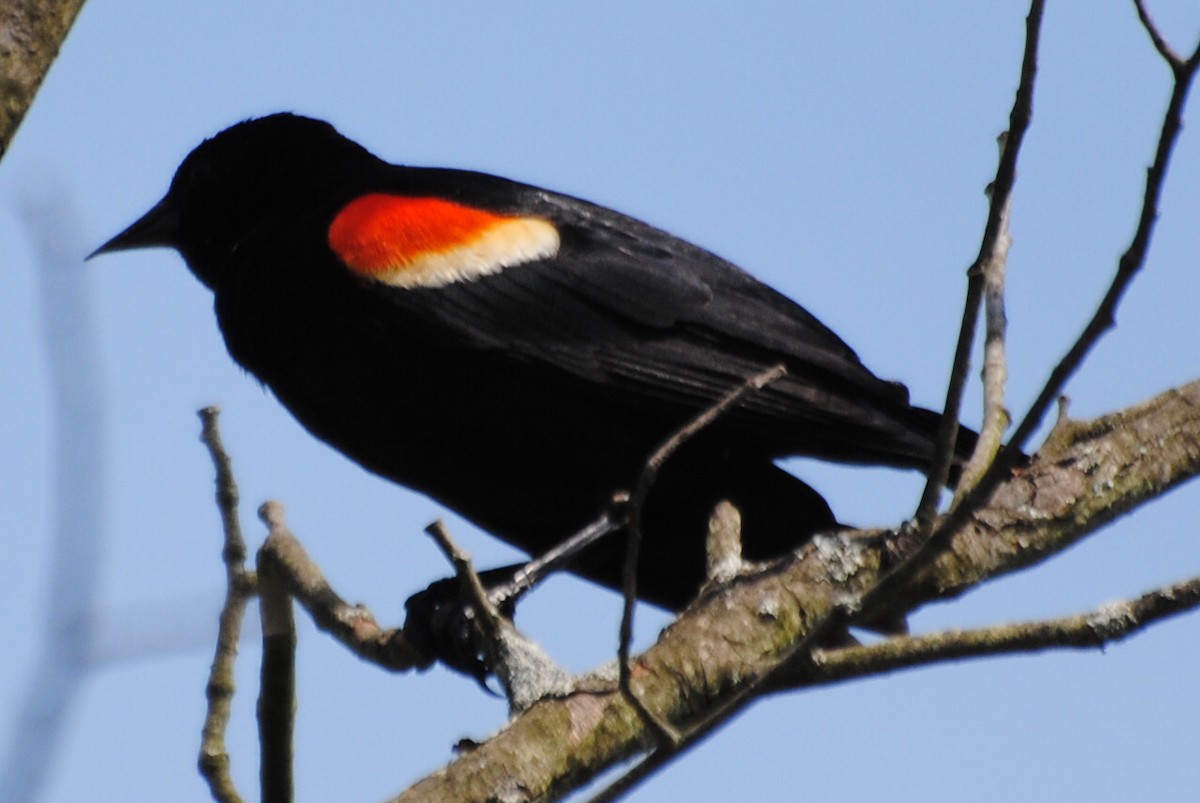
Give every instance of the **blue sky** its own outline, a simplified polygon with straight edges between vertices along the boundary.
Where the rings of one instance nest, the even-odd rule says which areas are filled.
[[[940,403],[966,280],[984,222],[985,197],[1020,66],[1024,7],[1012,2],[897,4],[535,3],[483,4],[154,3],[130,0],[87,5],[0,170],[0,240],[7,247],[0,307],[0,628],[0,731],[6,741],[34,661],[47,594],[54,433],[31,238],[20,211],[29,198],[67,198],[79,231],[63,238],[81,257],[159,199],[180,159],[203,138],[245,117],[289,109],[325,118],[389,161],[482,169],[588,198],[643,218],[726,256],[800,301],[846,338],[878,374],[904,380],[920,403]],[[102,658],[74,706],[43,799],[208,799],[193,769],[222,572],[209,462],[197,441],[196,408],[217,402],[244,496],[244,524],[253,543],[262,537],[252,510],[267,497],[283,501],[294,529],[344,595],[399,623],[405,597],[448,570],[420,528],[443,512],[432,502],[373,477],[310,437],[227,357],[212,318],[210,297],[172,252],[136,253],[79,266],[76,281],[90,293],[102,374],[105,460],[100,581]],[[792,799],[1183,800],[1199,785],[1200,616],[1164,624],[1104,653],[1053,654],[941,667],[764,701],[639,791],[638,800]],[[1019,412],[1092,312],[1132,231],[1170,80],[1127,3],[1054,2],[1045,23],[1035,121],[1019,168],[1009,278],[1011,402]],[[445,762],[459,737],[483,738],[504,721],[504,705],[444,671],[395,678],[357,662],[303,624],[299,640],[298,798],[379,800]],[[1199,366],[1200,139],[1184,131],[1146,273],[1137,279],[1111,333],[1068,388],[1075,415],[1095,415],[1197,377]],[[913,625],[928,629],[1069,614],[1200,572],[1200,493],[1188,485],[1047,565],[920,614]],[[554,579],[523,610],[519,623],[573,670],[603,662],[614,649],[619,600],[571,579]],[[915,507],[919,476],[796,464],[847,521],[894,524]],[[258,649],[245,642],[232,746],[236,778],[252,798],[257,774],[252,712]],[[1149,4],[1180,51],[1193,47],[1200,17],[1189,0],[1160,0]],[[509,549],[450,516],[449,525],[483,566],[513,559]],[[647,644],[664,619],[644,610],[641,639]],[[977,421],[978,393],[972,393],[965,418]]]

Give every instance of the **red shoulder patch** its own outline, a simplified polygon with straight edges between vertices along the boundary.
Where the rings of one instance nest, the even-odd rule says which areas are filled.
[[[337,214],[328,230],[328,244],[345,265],[361,276],[402,287],[440,286],[498,272],[504,268],[554,256],[560,243],[557,229],[548,220],[532,217],[507,216],[433,197],[413,197],[385,194],[369,194],[351,201]]]

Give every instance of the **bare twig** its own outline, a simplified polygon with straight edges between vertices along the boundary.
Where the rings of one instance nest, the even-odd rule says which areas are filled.
[[[216,497],[223,525],[224,536],[222,553],[227,579],[225,601],[220,615],[217,645],[206,688],[207,705],[198,764],[215,800],[225,803],[239,803],[242,799],[235,786],[230,771],[230,760],[225,741],[225,734],[231,714],[232,699],[235,691],[234,674],[238,643],[247,602],[256,592],[256,577],[245,568],[246,548],[238,517],[239,494],[229,456],[223,446],[218,425],[219,408],[209,406],[199,412],[202,423],[201,439],[211,456],[216,474]]]
[[[1020,453],[1027,440],[1041,423],[1050,406],[1060,397],[1066,382],[1104,333],[1114,326],[1116,308],[1132,280],[1144,264],[1158,213],[1158,202],[1166,177],[1172,151],[1182,128],[1182,114],[1190,87],[1200,63],[1200,43],[1193,56],[1173,71],[1174,83],[1171,97],[1162,124],[1154,161],[1149,170],[1137,228],[1131,243],[1120,259],[1114,279],[1092,318],[1071,348],[1055,367],[1043,388],[1016,429],[1009,443],[975,486],[914,555],[902,564],[872,592],[869,604],[885,598],[914,575],[935,556],[946,548],[955,531],[990,497]]]
[[[955,531],[977,510],[983,506],[1017,459],[1030,436],[1040,425],[1050,407],[1060,398],[1065,385],[1103,334],[1115,325],[1115,312],[1124,293],[1145,262],[1158,213],[1158,203],[1165,181],[1172,153],[1182,127],[1182,116],[1190,88],[1200,64],[1200,42],[1193,54],[1186,62],[1172,63],[1168,53],[1163,55],[1173,66],[1173,90],[1162,123],[1154,160],[1148,172],[1137,228],[1130,244],[1119,260],[1113,281],[1093,316],[1075,342],[1055,367],[1040,393],[1016,428],[1008,444],[980,479],[913,557],[894,572],[895,578],[885,578],[876,597],[881,599],[902,585],[935,555],[946,548]],[[1158,34],[1151,24],[1152,39]],[[1148,18],[1143,17],[1143,24],[1148,24]]]
[[[629,499],[627,493],[619,492],[614,494],[601,514],[573,535],[518,568],[508,583],[500,589],[493,588],[488,595],[495,605],[514,601],[554,572],[569,564],[577,555],[588,547],[626,526],[628,517],[627,510]]]
[[[295,663],[296,633],[291,601],[285,577],[270,545],[278,532],[281,537],[289,537],[281,504],[268,502],[260,507],[259,516],[270,527],[267,541],[258,554],[258,576],[263,645],[258,711],[260,750],[260,786],[262,803],[291,803],[294,797],[293,740],[296,702],[295,693]]]
[[[202,424],[201,440],[206,447],[214,464],[217,506],[221,518],[224,536],[223,543],[223,559],[228,571],[237,566],[243,568],[247,557],[247,549],[241,528],[238,510],[240,495],[232,468],[232,461],[222,443],[219,427],[220,407],[210,406],[198,411]]]
[[[991,201],[979,253],[968,271],[968,285],[962,320],[950,377],[934,461],[915,515],[919,533],[929,533],[936,515],[942,489],[946,483],[955,451],[962,398],[969,370],[971,355],[985,283],[985,267],[990,264],[1002,264],[1007,246],[1007,220],[1015,181],[1018,156],[1032,118],[1041,24],[1045,0],[1033,0],[1026,21],[1026,39],[1019,84],[1010,114],[1009,128],[1001,143],[1001,153],[996,175],[990,186]]]
[[[985,338],[983,371],[984,407],[982,423],[976,448],[961,474],[956,491],[956,498],[961,498],[977,481],[994,459],[1002,444],[1003,434],[1011,423],[1011,418],[1005,406],[1005,386],[1007,379],[1006,335],[1007,323],[1004,292],[1007,259],[1011,244],[1010,226],[1012,198],[1010,193],[1000,209],[998,232],[993,247],[981,265],[985,319]],[[1007,134],[1002,134],[999,140],[1002,159],[1008,138]],[[987,194],[993,194],[990,186]]]
[[[424,529],[431,536],[453,566],[460,584],[462,597],[474,610],[486,641],[494,643],[499,639],[503,624],[503,618],[492,603],[478,575],[474,569],[469,553],[463,549],[453,540],[443,522],[439,519],[433,522]]]
[[[431,661],[403,636],[399,629],[383,629],[368,609],[361,605],[351,605],[338,595],[329,584],[320,569],[311,559],[297,538],[281,522],[272,528],[271,537],[264,548],[270,551],[286,584],[289,593],[309,614],[318,628],[328,633],[358,657],[391,671],[405,671],[429,666]]]
[[[795,686],[807,686],[847,680],[941,662],[1060,648],[1098,648],[1123,639],[1159,621],[1200,607],[1200,577],[1189,580],[1149,592],[1136,599],[1113,602],[1087,613],[1058,619],[1003,625],[968,631],[946,631],[925,635],[890,639],[873,645],[814,651],[812,670]]]
[[[1104,333],[1114,326],[1116,310],[1127,288],[1144,264],[1158,215],[1158,203],[1165,181],[1172,153],[1182,127],[1183,110],[1200,61],[1200,44],[1188,62],[1179,62],[1174,74],[1172,94],[1162,123],[1154,160],[1148,171],[1143,200],[1136,231],[1130,244],[1119,260],[1115,277],[1092,318],[1071,348],[1055,367],[1041,392],[1016,430],[1006,452],[1013,457],[1041,422],[1046,412],[1061,394],[1066,382]],[[1174,66],[1169,56],[1163,55]]]
[[[1140,21],[1148,34],[1155,48],[1173,70],[1178,69],[1184,65],[1184,60],[1170,45],[1154,23],[1145,4],[1144,0],[1134,0],[1134,5]]]
[[[645,501],[663,465],[681,446],[712,423],[747,395],[763,388],[786,374],[786,368],[782,363],[771,367],[748,379],[739,386],[733,389],[671,435],[649,456],[630,496],[629,507],[629,520],[623,576],[624,604],[619,636],[618,659],[620,686],[645,719],[658,733],[662,742],[668,744],[678,743],[680,737],[671,726],[646,709],[631,687],[630,652],[637,595],[637,571],[642,540],[641,517]]]

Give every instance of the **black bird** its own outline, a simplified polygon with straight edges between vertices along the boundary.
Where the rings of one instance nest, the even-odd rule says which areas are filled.
[[[173,247],[214,295],[217,319],[232,357],[267,386],[309,431],[372,471],[425,494],[532,555],[548,550],[597,516],[613,492],[630,487],[656,444],[723,395],[773,364],[784,363],[787,375],[746,398],[668,461],[646,503],[638,591],[642,599],[673,609],[686,605],[703,581],[705,523],[716,501],[728,498],[742,511],[744,552],[751,559],[777,556],[837,522],[821,495],[775,465],[774,459],[800,454],[843,462],[926,469],[932,459],[938,415],[910,405],[904,386],[876,378],[842,340],[803,308],[722,258],[645,223],[578,199],[479,172],[389,165],[323,122],[287,113],[239,123],[199,145],[183,162],[161,202],[95,253],[151,246]],[[609,539],[582,554],[569,569],[606,586],[618,587],[622,539]],[[967,457],[976,436],[965,429],[957,440],[957,460]]]

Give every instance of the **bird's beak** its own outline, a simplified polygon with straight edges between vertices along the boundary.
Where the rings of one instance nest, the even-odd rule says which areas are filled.
[[[168,194],[144,215],[121,232],[88,255],[88,260],[99,255],[117,251],[141,248],[166,246],[175,247],[179,222],[177,209]]]

